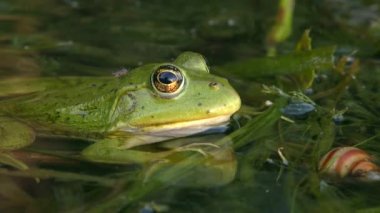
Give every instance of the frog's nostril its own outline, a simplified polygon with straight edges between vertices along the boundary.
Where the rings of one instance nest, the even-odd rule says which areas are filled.
[[[214,90],[218,90],[220,86],[218,82],[210,82],[209,85],[210,88]]]

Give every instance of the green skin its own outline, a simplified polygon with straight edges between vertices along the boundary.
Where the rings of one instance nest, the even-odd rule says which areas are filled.
[[[196,53],[184,52],[173,63],[160,63],[144,65],[117,77],[74,77],[44,78],[24,80],[11,80],[0,82],[0,148],[3,152],[15,150],[26,146],[32,143],[37,135],[53,135],[84,139],[94,142],[82,151],[82,156],[91,161],[114,163],[124,163],[136,160],[135,154],[131,147],[157,142],[193,134],[215,127],[226,125],[213,121],[204,120],[220,116],[229,117],[240,108],[240,99],[238,95],[226,79],[210,74],[207,66],[203,57]],[[152,83],[151,78],[156,69],[163,65],[170,65],[179,69],[183,76],[185,82],[182,89],[172,97],[166,97],[159,93]]]

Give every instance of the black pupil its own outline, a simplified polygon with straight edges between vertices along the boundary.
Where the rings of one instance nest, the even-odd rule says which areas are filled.
[[[163,72],[159,74],[159,78],[158,76],[160,82],[166,84],[170,84],[178,80],[176,75],[174,73],[170,72]]]

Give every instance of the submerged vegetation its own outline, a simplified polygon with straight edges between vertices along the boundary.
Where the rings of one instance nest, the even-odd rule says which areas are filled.
[[[233,117],[230,130],[225,134],[200,135],[144,146],[143,151],[157,153],[174,147],[187,147],[158,161],[150,161],[137,165],[115,165],[87,162],[79,157],[79,150],[88,145],[85,141],[39,137],[36,144],[12,153],[0,153],[0,210],[8,212],[18,211],[35,212],[47,211],[94,212],[283,212],[354,212],[379,212],[380,208],[377,198],[380,182],[360,179],[353,175],[345,177],[333,177],[320,174],[318,166],[321,158],[335,147],[355,147],[364,151],[375,166],[380,155],[380,98],[379,93],[380,73],[380,4],[375,1],[342,2],[337,0],[295,2],[291,1],[254,1],[242,0],[237,3],[194,1],[190,2],[174,1],[170,3],[135,1],[108,1],[107,3],[69,0],[61,1],[36,0],[27,2],[11,0],[0,3],[0,80],[23,77],[78,75],[110,75],[117,70],[155,61],[165,61],[185,50],[198,51],[207,57],[212,72],[227,77],[240,94],[244,105]],[[0,86],[0,93],[7,89]]]

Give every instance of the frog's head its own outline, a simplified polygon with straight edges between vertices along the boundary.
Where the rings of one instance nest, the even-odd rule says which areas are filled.
[[[239,96],[226,79],[210,74],[204,58],[199,54],[191,52],[185,52],[178,57],[173,63],[163,63],[146,65],[133,70],[125,76],[125,84],[136,85],[136,89],[130,90],[120,98],[120,102],[116,109],[118,118],[118,122],[115,128],[119,130],[138,132],[142,134],[147,133],[167,134],[175,136],[188,135],[207,130],[213,127],[219,126],[229,121],[231,115],[237,111],[240,107],[241,101]]]

